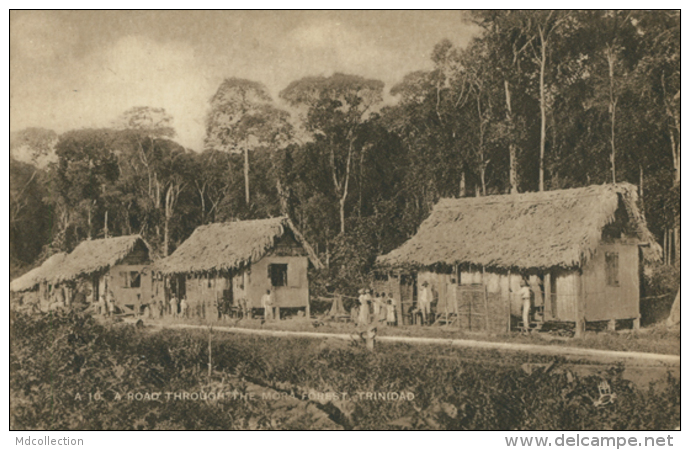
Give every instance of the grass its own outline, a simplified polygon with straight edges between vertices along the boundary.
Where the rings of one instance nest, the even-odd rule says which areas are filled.
[[[680,385],[673,377],[642,389],[622,377],[623,366],[603,367],[599,374],[581,375],[569,368],[573,363],[549,356],[517,354],[506,355],[493,351],[383,343],[374,354],[355,342],[239,335],[198,330],[156,329],[106,321],[102,324],[86,315],[60,311],[36,316],[17,314],[10,325],[10,373],[11,429],[303,429],[328,428],[330,422],[347,429],[476,429],[484,430],[635,429],[674,429],[680,422]],[[271,400],[196,402],[191,401],[145,402],[111,400],[117,392],[124,396],[129,392],[236,390],[246,393],[252,386],[292,395],[304,403],[303,414],[286,414]],[[614,403],[597,407],[598,387],[605,379],[618,398]],[[412,396],[405,401],[362,397],[358,393],[401,393]],[[308,401],[301,398],[306,394],[348,393],[348,397]],[[90,402],[74,398],[77,394],[102,393],[109,401]],[[315,422],[314,408],[327,413],[331,421]],[[211,356],[213,372],[209,378],[206,367]]]
[[[483,341],[538,345],[561,346],[617,351],[640,352],[674,355],[680,355],[680,328],[670,329],[660,324],[644,328],[637,332],[626,330],[616,332],[602,331],[588,331],[582,338],[564,338],[547,333],[534,333],[527,335],[519,333],[489,334],[474,332],[468,332],[448,327],[396,326],[392,327],[382,326],[378,328],[378,334],[384,336],[425,337],[432,338],[465,339]],[[167,316],[161,319],[149,319],[145,322],[165,324],[182,323],[201,325],[229,326],[253,329],[261,329],[285,331],[305,331],[323,333],[347,334],[356,332],[358,328],[352,323],[315,320],[308,320],[304,318],[291,318],[283,320],[263,323],[258,319],[246,319],[240,320],[232,319],[207,321],[197,318],[180,319]]]

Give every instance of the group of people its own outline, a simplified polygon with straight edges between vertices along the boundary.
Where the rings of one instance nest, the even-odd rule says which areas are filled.
[[[359,306],[355,307],[351,312],[353,321],[361,325],[367,325],[371,323],[384,323],[390,326],[397,325],[397,318],[396,309],[392,293],[387,294],[384,292],[378,292],[374,293],[372,289],[363,288],[359,290]]]
[[[218,298],[213,301],[205,301],[191,302],[184,296],[179,297],[173,292],[167,302],[160,300],[157,302],[154,301],[146,307],[148,310],[147,314],[151,317],[157,316],[160,318],[167,316],[175,318],[210,318],[215,316],[221,318],[226,315],[230,315],[231,305],[229,307],[224,298]],[[246,304],[246,302],[237,302],[239,303]]]

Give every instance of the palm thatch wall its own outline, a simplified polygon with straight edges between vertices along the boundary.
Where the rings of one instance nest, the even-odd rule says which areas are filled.
[[[125,236],[103,239],[83,241],[70,253],[52,275],[52,280],[58,282],[72,280],[76,278],[105,270],[121,262],[134,250],[136,245],[143,245],[150,254],[150,249],[148,245],[140,235]]]
[[[200,274],[204,273],[229,271],[258,261],[274,246],[276,241],[289,229],[299,243],[306,251],[311,262],[316,268],[321,269],[322,265],[314,251],[295,227],[288,217],[283,216],[269,219],[216,223],[198,227],[193,233],[172,255],[157,262],[154,269],[164,274],[187,273]]]
[[[384,267],[424,267],[441,263],[450,265],[468,263],[499,268],[544,268],[555,267],[570,268],[581,267],[599,245],[604,227],[614,221],[619,205],[623,205],[638,240],[650,245],[646,255],[657,259],[662,251],[647,227],[644,217],[637,207],[637,191],[634,185],[622,183],[614,185],[599,185],[574,189],[473,198],[443,199],[436,205],[431,214],[420,226],[418,233],[397,249],[377,259],[377,264]]]
[[[10,285],[10,290],[14,292],[20,292],[30,290],[37,286],[39,284],[49,279],[57,268],[61,265],[68,254],[61,252],[53,255],[47,259],[39,266],[33,269],[12,281]]]

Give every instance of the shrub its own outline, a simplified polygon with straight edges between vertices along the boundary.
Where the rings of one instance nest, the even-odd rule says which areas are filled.
[[[656,264],[647,267],[643,279],[643,283],[642,296],[640,304],[640,309],[643,324],[649,324],[664,320],[668,317],[673,302],[680,285],[680,266]]]
[[[600,376],[577,376],[560,360],[545,356],[507,355],[492,351],[382,343],[377,353],[368,352],[355,342],[333,344],[323,340],[212,334],[213,377],[207,378],[208,332],[167,330],[154,333],[123,324],[101,325],[87,315],[73,312],[57,312],[35,316],[16,314],[11,323],[10,369],[11,429],[306,429],[323,426],[309,414],[284,416],[267,400],[244,401],[231,399],[212,401],[115,401],[116,394],[166,392],[246,392],[250,384],[300,396],[308,392],[349,393],[347,398],[313,402],[346,429],[548,429],[673,429],[680,423],[680,385],[673,377],[644,391],[621,378],[622,368],[614,367],[604,377],[618,397],[614,404],[596,407]],[[402,401],[374,401],[358,394],[367,393],[411,393],[415,398]],[[89,397],[98,394],[103,402]]]

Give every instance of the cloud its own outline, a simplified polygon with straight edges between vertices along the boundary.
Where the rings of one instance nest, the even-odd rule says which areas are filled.
[[[207,105],[213,89],[209,78],[204,72],[191,46],[177,42],[160,43],[146,37],[130,35],[122,38],[101,49],[90,53],[81,58],[70,60],[64,69],[64,77],[36,76],[32,84],[35,90],[18,92],[16,101],[26,106],[32,103],[45,105],[42,112],[36,115],[42,125],[61,131],[72,128],[111,126],[115,119],[124,111],[134,106],[162,107],[173,116],[179,142],[194,149],[201,150],[204,129],[203,122]],[[52,89],[53,94],[47,97],[44,92]],[[63,80],[57,85],[55,79]]]
[[[328,20],[305,25],[296,28],[289,33],[285,43],[284,51],[299,59],[303,65],[320,67],[325,72],[345,71],[352,72],[376,73],[378,69],[385,66],[394,56],[383,47],[378,46],[376,42],[359,31],[335,20]]]
[[[11,15],[10,28],[10,35],[15,57],[25,58],[33,60],[39,60],[45,63],[57,58],[69,50],[78,40],[78,33],[70,27],[66,27],[57,16],[53,15],[48,12],[38,11],[29,13],[15,13]]]

